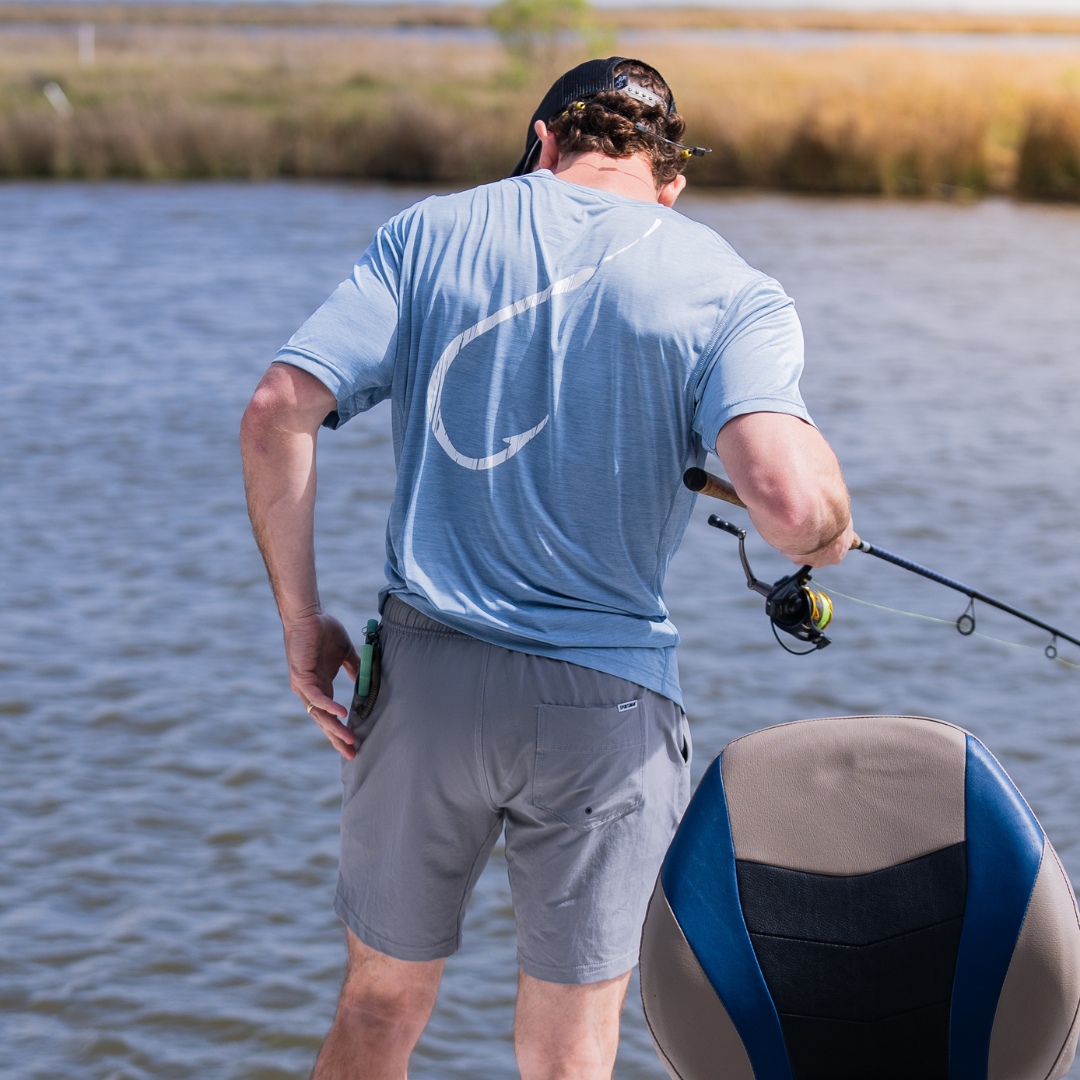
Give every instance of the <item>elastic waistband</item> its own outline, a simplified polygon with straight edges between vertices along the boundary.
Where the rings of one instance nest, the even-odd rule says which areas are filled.
[[[382,620],[384,625],[395,630],[408,633],[460,638],[474,640],[470,636],[428,617],[414,608],[394,594],[389,594],[384,605]]]

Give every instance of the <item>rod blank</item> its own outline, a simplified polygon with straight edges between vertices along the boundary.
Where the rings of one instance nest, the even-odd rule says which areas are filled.
[[[955,590],[973,599],[987,604],[1021,619],[1071,643],[1080,646],[1080,640],[1056,628],[1005,603],[953,579],[949,578],[926,567],[871,544],[863,542],[858,546],[860,550]]]
[[[864,541],[855,536],[850,550],[859,550],[922,576],[1007,613],[1075,645],[1080,646],[1080,640],[1016,608],[933,570]],[[730,483],[702,469],[693,468],[686,471],[683,478],[684,485],[689,489],[745,508],[745,504]]]

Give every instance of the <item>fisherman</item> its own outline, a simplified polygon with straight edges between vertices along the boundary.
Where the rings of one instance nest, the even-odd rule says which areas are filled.
[[[661,596],[665,572],[688,524],[694,498],[680,480],[714,448],[763,538],[798,564],[838,564],[852,541],[849,500],[837,460],[807,414],[799,389],[804,344],[792,302],[774,280],[751,268],[715,232],[673,211],[693,148],[682,146],[684,122],[660,73],[640,61],[614,58],[583,63],[557,80],[530,123],[524,156],[510,179],[418,203],[383,225],[351,275],[283,348],[255,390],[241,432],[250,514],[282,618],[291,686],[344,761],[340,874],[334,909],[347,927],[349,962],[336,1017],[315,1066],[315,1078],[400,1078],[432,1010],[445,958],[457,950],[470,893],[500,834],[504,834],[518,937],[517,1061],[524,1080],[602,1080],[613,1073],[620,1014],[653,881],[689,795],[690,742],[674,655],[678,636]],[[387,528],[387,585],[380,595],[381,688],[371,714],[334,702],[332,681],[342,666],[354,678],[359,657],[345,629],[319,602],[313,550],[316,437],[388,397],[392,402],[397,483]]]

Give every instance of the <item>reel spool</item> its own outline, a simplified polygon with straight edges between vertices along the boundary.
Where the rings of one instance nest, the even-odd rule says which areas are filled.
[[[748,588],[764,596],[766,601],[765,608],[777,640],[785,650],[795,655],[803,655],[825,647],[832,642],[823,632],[833,618],[833,605],[826,593],[810,588],[812,566],[805,565],[794,573],[780,579],[771,585],[756,579],[750,566],[745,551],[746,531],[712,514],[708,520],[709,525],[738,537],[740,559],[746,576]],[[807,650],[798,651],[789,648],[778,635],[779,630],[813,646]]]

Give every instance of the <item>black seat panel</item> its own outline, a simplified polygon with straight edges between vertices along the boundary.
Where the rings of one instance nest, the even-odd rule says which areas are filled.
[[[868,946],[847,946],[751,934],[751,940],[769,991],[779,1012],[855,1021],[873,1021],[950,999],[963,919],[956,919]]]
[[[960,843],[922,857],[869,874],[847,877],[808,873],[743,861],[737,863],[740,902],[749,932],[852,945],[867,944],[962,916],[966,897],[966,844]]]
[[[912,1012],[867,1024],[781,1014],[780,1018],[794,1080],[949,1080],[948,1058],[949,1040],[949,1005],[947,1001]]]

